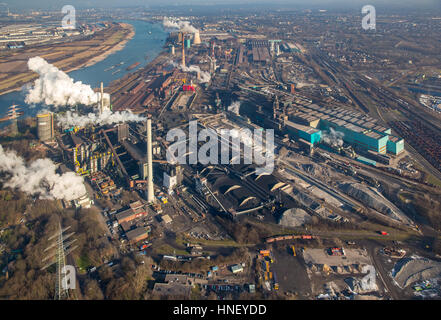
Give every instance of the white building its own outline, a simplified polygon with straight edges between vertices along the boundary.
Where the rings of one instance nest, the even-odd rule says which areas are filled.
[[[80,197],[81,198],[76,199],[73,201],[76,208],[87,208],[85,209],[91,208],[91,207],[93,204],[93,200],[90,199],[87,193]]]

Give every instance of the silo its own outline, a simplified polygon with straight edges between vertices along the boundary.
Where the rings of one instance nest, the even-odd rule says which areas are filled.
[[[37,117],[37,134],[40,141],[48,141],[52,140],[54,136],[54,132],[53,115],[52,113],[46,113],[44,114],[38,114]]]

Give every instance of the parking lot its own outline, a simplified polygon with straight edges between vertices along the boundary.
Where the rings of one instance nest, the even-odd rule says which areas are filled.
[[[355,264],[358,265],[371,265],[372,263],[370,258],[366,250],[362,249],[344,249],[345,255],[341,256],[336,255],[334,256],[328,254],[327,249],[321,248],[307,248],[303,253],[304,259],[307,264],[321,265],[325,264],[329,266],[347,266]]]
[[[305,298],[311,295],[311,286],[306,269],[300,248],[296,251],[296,256],[294,256],[288,245],[278,246],[272,250],[274,255],[275,260],[271,265],[272,270],[276,273],[279,285],[279,291],[286,292],[297,293],[300,298]]]

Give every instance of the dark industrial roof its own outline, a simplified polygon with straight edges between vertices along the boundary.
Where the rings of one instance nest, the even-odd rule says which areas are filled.
[[[134,240],[141,236],[145,234],[148,234],[150,230],[143,227],[139,227],[126,233],[127,238],[129,241]]]

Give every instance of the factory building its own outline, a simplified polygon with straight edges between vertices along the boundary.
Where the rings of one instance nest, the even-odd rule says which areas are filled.
[[[139,217],[144,216],[147,214],[143,204],[139,201],[137,201],[130,204],[128,209],[126,209],[116,214],[116,218],[119,224],[121,224],[125,222],[129,222]]]
[[[93,142],[91,143],[87,143],[77,135],[71,135],[74,147],[73,148],[73,160],[76,172],[82,175],[89,175],[105,169],[110,163],[114,165],[113,155],[111,151],[107,151],[107,148],[104,148],[101,144]]]
[[[181,166],[177,165],[178,166],[172,165],[168,165],[164,173],[163,183],[165,188],[167,189],[169,194],[171,194],[172,193],[174,188],[181,184],[183,179],[183,170]]]
[[[37,117],[37,132],[38,138],[39,140],[44,142],[52,140],[54,137],[54,118],[53,113],[46,113],[44,114],[38,114]]]
[[[321,139],[321,130],[320,130],[310,127],[298,124],[295,123],[288,120],[285,120],[285,128],[289,136],[294,137],[298,139],[302,139],[310,143],[311,144],[319,143]]]
[[[344,141],[356,147],[360,148],[364,150],[371,150],[382,154],[386,154],[386,146],[388,139],[388,135],[382,135],[379,133],[356,126],[343,120],[337,119],[338,120],[330,119],[320,121],[320,128],[324,130],[330,130],[331,128],[338,132],[345,134],[342,138]]]
[[[319,124],[320,120],[320,119],[314,116],[306,114],[302,112],[296,112],[288,116],[289,121],[290,120],[310,127],[317,128]]]
[[[397,137],[391,136],[391,129],[379,125],[376,120],[367,115],[362,114],[358,112],[345,109],[340,107],[336,108],[328,108],[319,106],[314,103],[309,105],[298,105],[288,113],[289,122],[296,123],[325,131],[329,131],[332,129],[343,134],[342,140],[361,150],[367,151],[369,150],[381,154],[390,153],[396,155],[404,150],[404,140]],[[302,138],[307,141],[309,139]]]
[[[138,227],[137,229],[131,230],[126,233],[127,241],[128,239],[129,243],[133,244],[143,240],[147,238],[150,231],[150,228]]]
[[[93,200],[90,199],[87,193],[85,194],[77,199],[76,199],[73,201],[75,206],[75,208],[91,208],[91,205],[94,203]]]
[[[394,136],[390,135],[392,136],[389,136],[389,140],[387,142],[387,151],[393,154],[397,154],[401,153],[404,149],[404,139]]]

